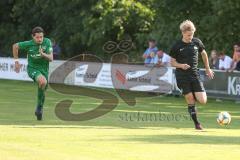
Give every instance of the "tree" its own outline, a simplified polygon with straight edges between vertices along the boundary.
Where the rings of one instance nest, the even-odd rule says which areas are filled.
[[[132,40],[134,44],[134,48],[129,54],[132,61],[136,61],[141,59],[141,55],[147,46],[147,39],[154,38],[159,42],[158,47],[168,52],[175,40],[180,38],[179,24],[184,20],[189,19],[193,21],[197,28],[196,36],[202,39],[208,51],[212,49],[223,50],[227,50],[227,54],[231,55],[232,46],[239,41],[240,20],[238,19],[239,15],[240,1],[236,0],[218,0],[214,1],[204,0],[108,0],[90,0],[86,1],[82,0],[24,0],[20,1],[10,0],[0,1],[0,18],[1,22],[0,27],[0,51],[10,54],[12,43],[30,39],[31,37],[30,33],[32,28],[39,25],[45,29],[47,37],[55,39],[60,45],[62,49],[64,59],[82,53],[89,52],[102,58],[106,61],[109,61],[112,55],[104,53],[102,49],[103,45],[108,41],[114,41],[118,42],[124,39]]]

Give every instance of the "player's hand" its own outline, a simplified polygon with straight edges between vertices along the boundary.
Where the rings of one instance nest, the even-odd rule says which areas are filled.
[[[181,64],[181,67],[180,68],[184,70],[186,70],[190,68],[190,65],[186,64]]]
[[[15,68],[14,69],[16,73],[19,73],[20,71],[20,64],[17,60],[15,63]]]
[[[208,79],[213,79],[214,77],[214,72],[210,69],[206,69],[206,75],[210,78]]]

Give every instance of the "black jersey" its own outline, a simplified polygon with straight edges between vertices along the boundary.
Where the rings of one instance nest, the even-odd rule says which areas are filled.
[[[173,46],[171,49],[170,54],[171,57],[175,59],[176,59],[177,62],[182,64],[186,64],[190,65],[190,68],[186,70],[179,68],[176,69],[176,78],[180,80],[181,79],[186,80],[190,80],[198,78],[199,74],[198,73],[198,67],[197,69],[198,63],[198,56],[205,48],[205,47],[201,41],[201,40],[197,38],[193,38],[191,42],[190,43],[186,43],[181,40],[177,41]]]

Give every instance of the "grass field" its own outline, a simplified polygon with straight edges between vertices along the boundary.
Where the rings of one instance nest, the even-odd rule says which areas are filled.
[[[6,80],[0,80],[0,160],[105,160],[125,159],[134,160],[144,160],[148,159],[155,160],[175,159],[180,160],[201,160],[205,159],[210,160],[228,159],[232,160],[239,159],[240,151],[240,106],[232,101],[226,101],[219,103],[214,100],[209,100],[208,104],[204,106],[198,105],[199,117],[205,129],[204,131],[197,131],[193,129],[193,123],[189,120],[186,107],[182,97],[179,98],[171,97],[138,98],[136,106],[130,107],[119,98],[119,105],[111,112],[101,117],[92,120],[80,122],[71,122],[63,121],[57,118],[54,111],[56,103],[66,98],[74,100],[72,112],[86,112],[96,107],[101,101],[93,98],[81,96],[72,96],[60,94],[49,88],[47,92],[44,120],[40,122],[35,120],[34,113],[36,98],[36,86],[29,82],[10,81]],[[224,110],[229,111],[232,116],[232,123],[228,126],[219,126],[216,122],[216,116],[218,112]],[[157,119],[148,118],[152,115],[158,115],[161,113],[162,117]]]

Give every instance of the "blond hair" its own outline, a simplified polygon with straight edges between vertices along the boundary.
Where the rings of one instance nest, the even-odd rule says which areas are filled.
[[[192,21],[188,20],[183,21],[180,25],[180,30],[183,32],[187,31],[191,31],[195,32],[196,30],[195,26]]]

